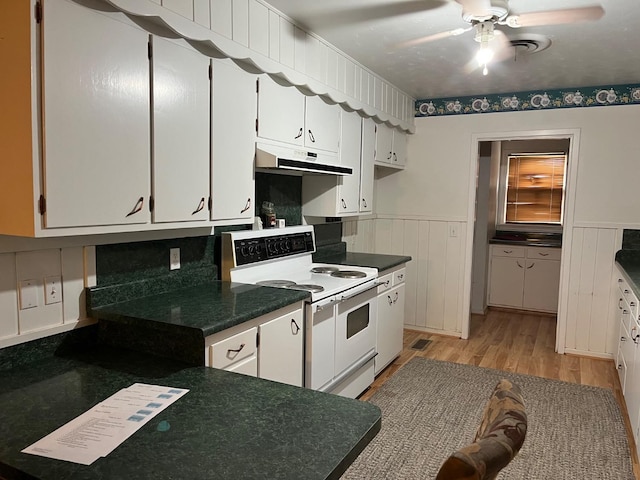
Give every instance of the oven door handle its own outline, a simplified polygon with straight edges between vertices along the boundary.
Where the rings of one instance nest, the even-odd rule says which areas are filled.
[[[347,296],[341,296],[341,297],[338,303],[348,300],[357,296],[363,293],[367,292],[376,288],[381,285],[384,285],[385,282],[378,282],[374,283],[370,286],[369,287]]]
[[[338,303],[340,303],[341,300],[336,298],[330,301],[325,304],[321,305],[317,305],[315,311],[318,312],[328,307],[332,307],[334,305]]]

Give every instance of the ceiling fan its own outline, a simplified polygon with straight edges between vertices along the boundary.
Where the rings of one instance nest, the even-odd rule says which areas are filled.
[[[462,20],[471,25],[465,28],[458,28],[421,37],[401,43],[397,46],[404,48],[463,34],[475,29],[474,39],[481,45],[476,58],[478,65],[483,67],[483,75],[488,73],[487,65],[497,53],[501,52],[503,58],[511,45],[501,30],[495,29],[496,25],[514,28],[574,23],[599,20],[604,14],[604,9],[599,5],[575,8],[542,11],[519,14],[511,14],[509,7],[508,0],[453,0],[462,6]]]

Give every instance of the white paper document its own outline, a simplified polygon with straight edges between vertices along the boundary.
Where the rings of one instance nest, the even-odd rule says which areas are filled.
[[[137,383],[123,389],[25,449],[21,452],[88,465],[99,458],[107,455],[155,416],[190,391],[186,389]]]

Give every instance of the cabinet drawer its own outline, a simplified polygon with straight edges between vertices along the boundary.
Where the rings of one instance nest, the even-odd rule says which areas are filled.
[[[254,327],[213,344],[210,348],[210,365],[215,368],[226,369],[231,365],[244,359],[256,354],[256,349],[257,328]]]
[[[492,256],[508,257],[523,258],[525,257],[525,249],[524,247],[505,245],[492,245]]]
[[[240,362],[237,362],[230,366],[227,370],[233,372],[255,377],[259,376],[258,375],[258,359],[255,355]]]
[[[533,259],[561,260],[561,248],[529,247],[526,250],[526,255],[528,259]]]
[[[378,295],[379,294],[388,290],[392,287],[393,281],[394,273],[390,273],[379,277],[377,281],[379,285],[377,291]]]
[[[402,268],[392,273],[394,274],[393,275],[393,285],[395,286],[405,282],[406,275],[406,268]]]

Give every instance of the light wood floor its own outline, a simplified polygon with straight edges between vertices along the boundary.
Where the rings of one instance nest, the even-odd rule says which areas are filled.
[[[404,330],[404,347],[401,355],[378,376],[370,389],[360,397],[363,401],[367,399],[404,364],[414,357],[421,357],[491,368],[581,384],[609,388],[613,391],[626,417],[627,433],[632,450],[634,444],[614,361],[571,355],[560,355],[554,352],[556,321],[555,316],[537,314],[526,312],[490,309],[486,316],[473,315],[471,320],[470,335],[468,340],[411,330]],[[432,342],[422,351],[410,348],[418,339],[426,339]],[[632,458],[636,478],[640,480],[640,467],[637,456],[633,453]]]

